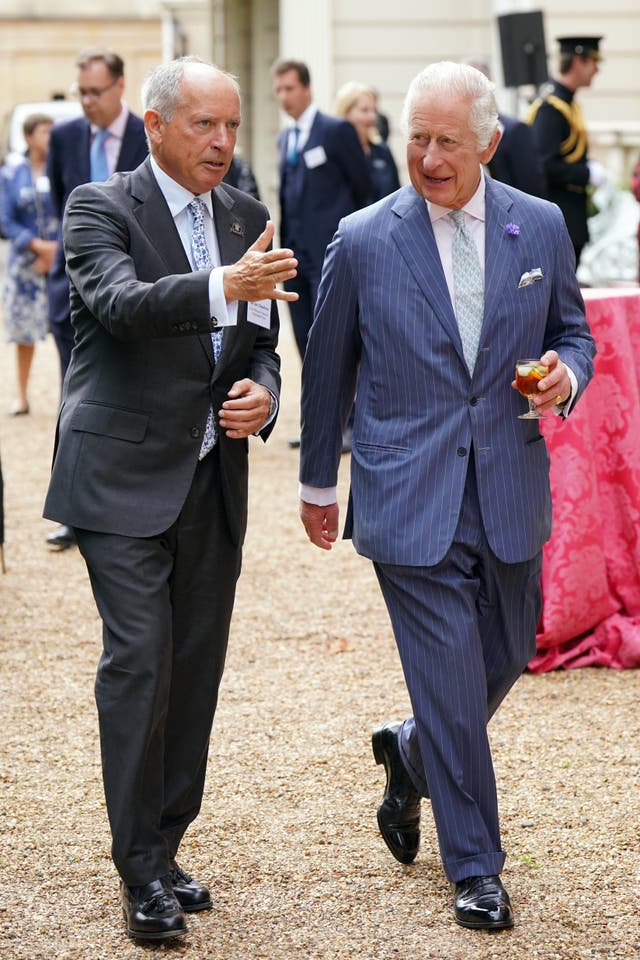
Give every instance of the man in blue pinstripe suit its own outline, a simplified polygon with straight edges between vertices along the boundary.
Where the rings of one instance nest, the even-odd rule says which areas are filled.
[[[513,388],[514,363],[519,357],[539,357],[549,367],[534,402],[540,411],[568,416],[592,375],[594,349],[575,276],[574,252],[558,207],[485,177],[481,167],[491,159],[500,137],[493,84],[469,65],[442,63],[429,66],[411,82],[404,108],[411,185],[342,221],[327,253],[303,370],[301,460],[301,519],[313,544],[329,550],[338,535],[337,477],[343,423],[355,398],[350,497],[345,529],[359,553],[372,559],[393,626],[414,715],[403,723],[385,725],[373,734],[374,757],[386,769],[386,790],[378,812],[378,825],[390,852],[402,863],[411,863],[419,850],[421,797],[431,799],[445,874],[454,885],[454,918],[465,927],[502,928],[513,925],[513,910],[500,878],[504,862],[487,722],[535,652],[536,625],[541,611],[541,551],[552,527],[548,452],[536,420],[518,420],[526,402]],[[457,230],[463,230],[473,248],[478,340],[471,356],[467,351],[455,253]]]

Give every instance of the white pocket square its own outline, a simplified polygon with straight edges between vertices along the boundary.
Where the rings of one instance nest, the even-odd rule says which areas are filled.
[[[543,270],[539,267],[523,273],[518,284],[518,289],[532,284],[543,279]]]

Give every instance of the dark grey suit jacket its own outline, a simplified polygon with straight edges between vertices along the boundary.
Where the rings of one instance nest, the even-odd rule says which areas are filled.
[[[131,173],[117,174],[108,183],[80,185],[72,194],[66,208],[63,231],[71,290],[72,321],[77,341],[64,387],[51,480],[43,515],[60,522],[94,531],[144,537],[166,531],[176,518],[191,486],[210,403],[217,412],[233,382],[248,376],[279,396],[278,316],[274,301],[269,331],[247,321],[247,303],[239,303],[237,326],[225,329],[221,357],[213,369],[207,271],[192,272],[171,215],[147,160]],[[237,261],[263,230],[268,215],[265,206],[232,187],[220,186],[212,192],[215,225],[223,264]],[[230,440],[220,431],[219,442],[223,499],[233,542],[242,543],[246,524],[248,460],[248,440]],[[261,432],[265,439],[274,423]]]

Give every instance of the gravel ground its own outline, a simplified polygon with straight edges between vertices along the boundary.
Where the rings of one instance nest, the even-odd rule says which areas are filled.
[[[441,870],[428,802],[424,806],[422,851],[411,868],[395,863],[377,833],[375,810],[383,788],[382,770],[373,764],[369,736],[374,725],[407,714],[408,701],[387,617],[369,564],[343,542],[328,556],[308,545],[297,517],[296,483],[297,457],[286,440],[297,433],[298,362],[286,323],[282,346],[285,386],[281,418],[268,445],[253,441],[250,522],[226,672],[213,734],[204,807],[181,850],[181,862],[213,888],[216,909],[191,918],[186,939],[166,946],[139,946],[124,937],[101,785],[93,681],[100,646],[99,624],[78,550],[51,552],[43,541],[52,525],[40,517],[49,466],[57,398],[57,361],[52,341],[38,348],[33,372],[30,417],[10,418],[3,415],[13,397],[13,350],[0,345],[0,445],[5,481],[7,575],[0,577],[1,831],[0,960],[128,960],[158,953],[195,960],[521,960],[633,959],[639,952],[638,896],[640,673],[591,669],[523,677],[491,724],[505,847],[509,854],[504,877],[518,913],[515,929],[500,933],[466,931],[454,924],[450,908],[451,892]],[[346,497],[346,459],[340,499]]]

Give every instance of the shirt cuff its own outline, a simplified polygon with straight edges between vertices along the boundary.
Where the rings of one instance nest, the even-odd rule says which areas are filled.
[[[217,323],[216,327],[233,326],[237,325],[237,317],[238,301],[231,301],[228,304],[224,295],[223,278],[223,273],[224,267],[216,267],[211,270],[209,281],[209,301],[210,317],[216,319]]]
[[[553,412],[559,415],[567,416],[569,413],[577,393],[578,388],[577,379],[574,373],[569,366],[565,364],[566,369],[571,385],[571,392],[569,397],[561,404],[555,405],[553,408]]]
[[[299,483],[299,496],[302,501],[319,506],[328,506],[337,503],[337,487],[318,488],[303,483]]]
[[[254,436],[258,437],[263,430],[273,421],[277,414],[279,409],[279,399],[267,388],[270,395],[270,408],[269,415],[260,429],[253,434]]]

